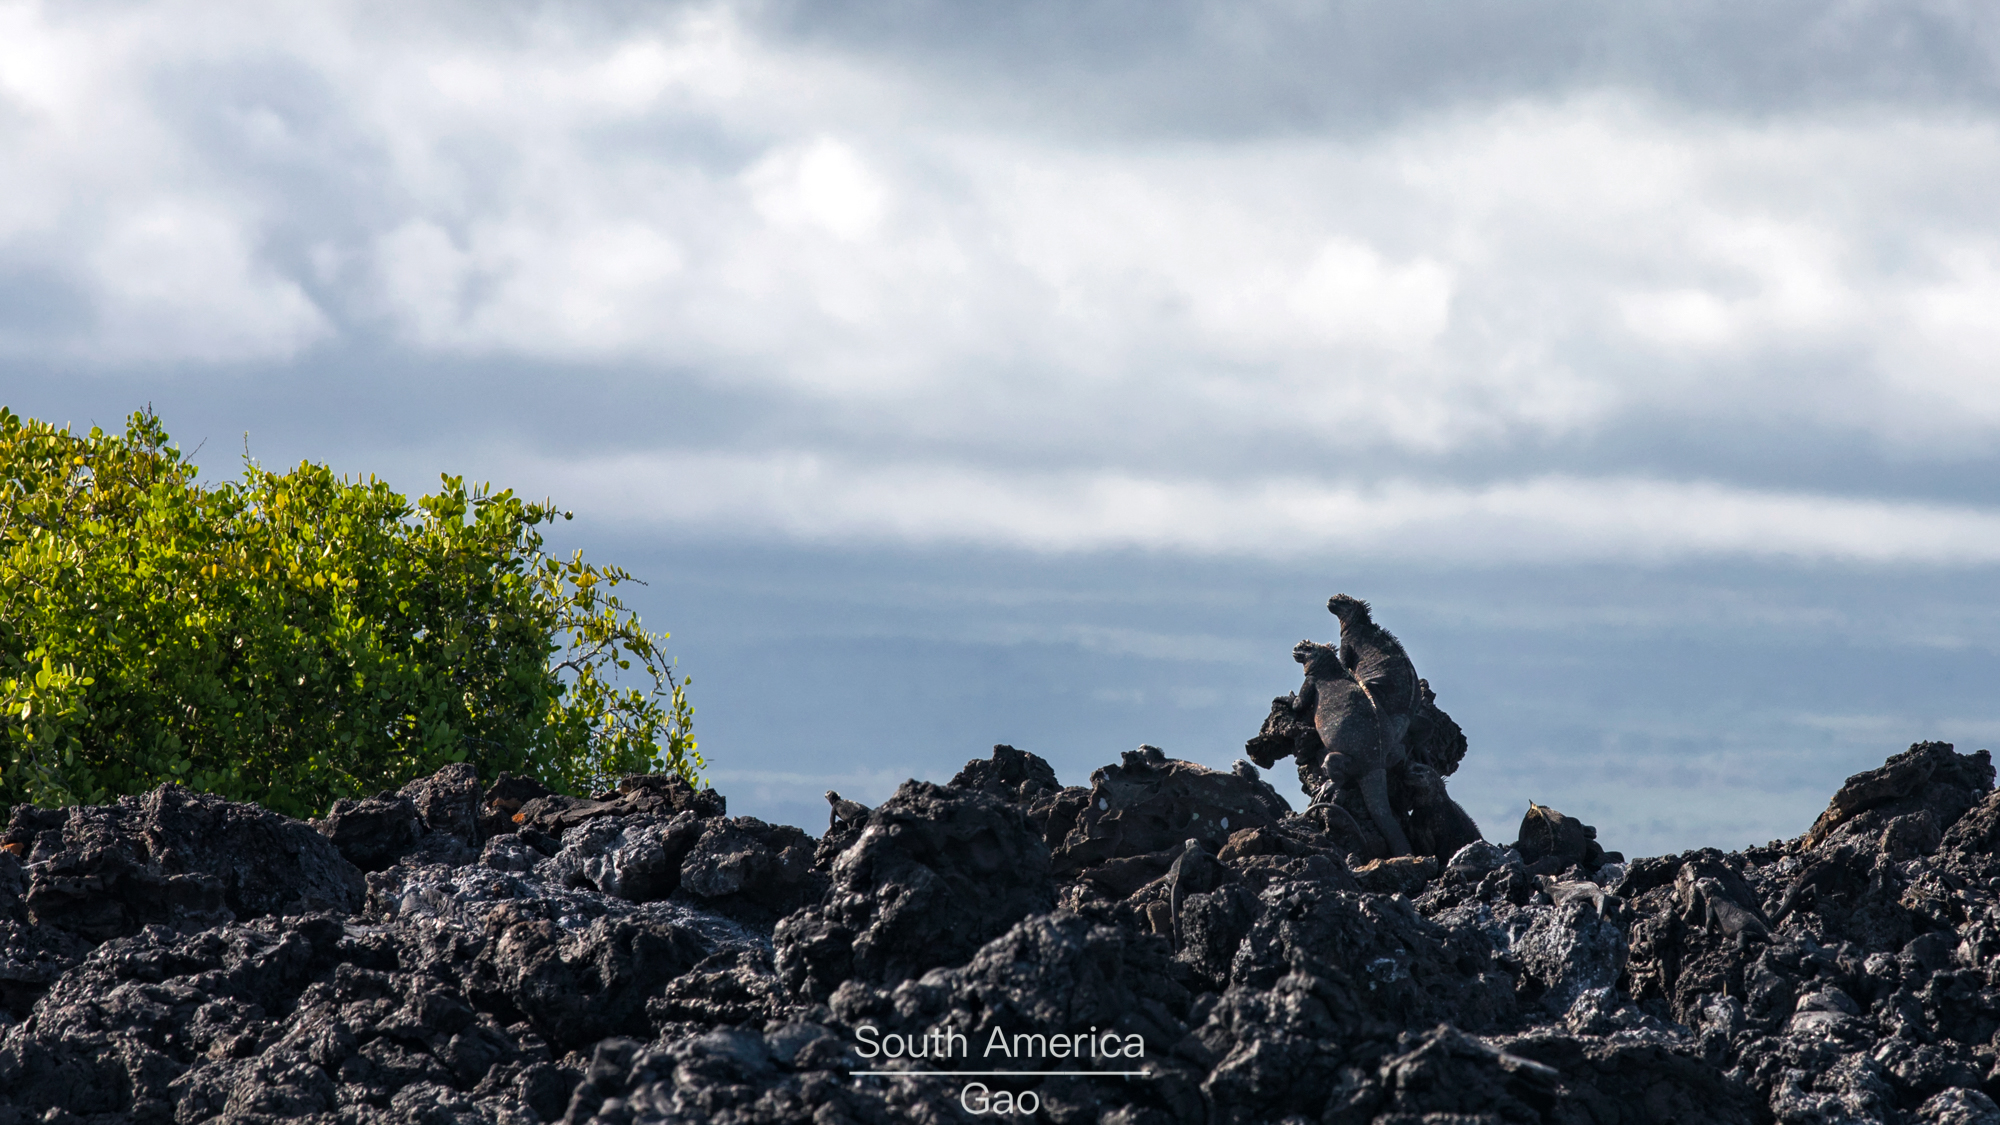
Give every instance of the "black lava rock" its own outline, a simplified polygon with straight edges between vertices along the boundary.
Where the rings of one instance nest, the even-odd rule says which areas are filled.
[[[35,1122],[973,1122],[1002,1094],[1038,1121],[1106,1123],[1771,1122],[2000,1123],[2000,802],[1987,758],[1930,742],[1852,779],[1800,838],[1734,853],[1709,849],[1624,863],[1600,851],[1589,827],[1540,807],[1513,848],[1472,840],[1449,854],[1358,859],[1322,810],[1291,814],[1248,766],[1214,772],[1146,749],[1068,789],[1038,757],[1003,746],[943,787],[913,781],[873,810],[836,795],[828,837],[725,813],[721,798],[674,783],[637,780],[585,801],[505,779],[486,789],[463,767],[333,810],[317,827],[172,787],[98,808],[17,810],[0,845],[0,1125]],[[997,1070],[974,1103],[963,1070]]]
[[[932,967],[959,963],[1023,917],[1051,909],[1056,903],[1047,850],[1019,808],[990,795],[910,780],[870,815],[866,831],[835,862],[825,901],[779,921],[774,934],[777,967],[789,986],[806,996],[823,999],[845,980],[892,981],[913,977]]]

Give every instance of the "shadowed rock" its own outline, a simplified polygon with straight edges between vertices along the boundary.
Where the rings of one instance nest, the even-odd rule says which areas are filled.
[[[600,917],[573,934],[535,912],[502,906],[487,917],[487,940],[468,976],[468,995],[504,1016],[526,1020],[549,1042],[561,1048],[584,1046],[610,1035],[645,1031],[645,1005],[649,996],[702,960],[708,951],[686,928],[634,918]]]
[[[336,800],[323,818],[311,822],[316,829],[328,838],[346,859],[364,872],[383,870],[415,848],[422,831],[415,804],[408,798],[390,790],[371,798]]]
[[[1290,811],[1289,806],[1266,782],[1167,758],[1157,747],[1125,752],[1119,765],[1102,767],[1092,774],[1088,801],[1052,859],[1058,875],[1067,876],[1111,859],[1163,852],[1192,837],[1217,850],[1236,831],[1273,825]]]
[[[734,1122],[975,1120],[958,1102],[966,1077],[856,1075],[870,1068],[1027,1069],[1005,1087],[1038,1096],[1037,1120],[1113,1123],[1406,1123],[1644,1121],[1992,1121],[2000,1015],[2000,801],[1987,786],[1986,758],[1930,746],[1856,777],[1818,834],[1729,854],[1715,849],[1592,865],[1588,827],[1546,809],[1520,834],[1530,856],[1481,841],[1348,869],[1326,808],[1287,815],[1247,765],[1222,774],[1141,750],[1081,787],[1061,788],[1038,757],[1003,747],[944,787],[915,782],[849,820],[854,837],[819,868],[804,832],[696,807],[513,823],[463,860],[496,802],[455,770],[378,799],[393,815],[343,842],[395,837],[401,856],[364,878],[312,827],[171,788],[97,809],[16,811],[0,867],[0,1125],[22,1122]],[[1035,1050],[1094,1029],[1143,1047],[1143,1080],[1050,1073],[1124,1065],[1126,1059]],[[969,1047],[954,1059],[862,1057],[862,1029],[916,1038],[942,1027]],[[1104,849],[1057,877],[1043,840]],[[349,905],[313,911],[315,871]],[[1093,797],[1123,799],[1132,816],[1088,816]],[[979,1058],[995,1031],[1026,1055]]]
[[[424,862],[459,864],[471,861],[477,854],[482,840],[479,827],[483,794],[475,767],[468,763],[456,763],[445,766],[433,775],[411,781],[399,790],[400,795],[409,800],[416,811],[423,830],[419,846]]]
[[[793,990],[820,999],[850,977],[873,981],[902,979],[936,966],[956,963],[1024,916],[1054,907],[1054,889],[1046,847],[1017,807],[984,793],[969,793],[911,780],[871,813],[863,835],[836,860],[824,901],[779,921],[774,935],[778,969]]]
[[[510,819],[517,829],[534,829],[557,837],[568,829],[600,817],[646,815],[667,817],[687,810],[702,818],[726,815],[726,798],[712,789],[694,787],[676,774],[629,775],[613,790],[588,799],[552,794],[534,797],[523,802]]]
[[[823,897],[829,881],[812,867],[815,841],[799,829],[786,825],[772,825],[751,817],[709,819],[681,864],[680,887],[682,893],[704,908],[737,918],[768,924]]]
[[[1960,756],[1949,743],[1922,742],[1889,759],[1883,766],[1849,777],[1807,834],[1807,845],[1815,848],[1835,838],[1849,839],[1904,831],[1923,842],[1916,847],[1894,850],[1928,852],[1936,847],[1943,828],[1953,823],[1993,788],[1995,773],[1987,750]]]
[[[361,873],[326,839],[306,824],[259,808],[170,785],[114,804],[53,811],[24,806],[15,809],[5,840],[26,850],[31,872],[24,898],[32,922],[67,929],[93,942],[130,934],[151,923],[191,932],[240,918],[329,910],[348,913],[360,906],[364,890]]]
[[[337,800],[323,818],[310,823],[328,837],[348,860],[364,871],[378,871],[398,862],[463,864],[477,858],[484,834],[481,826],[491,819],[482,804],[493,800],[483,794],[474,768],[466,763],[452,763],[429,777],[416,779],[399,790],[360,800]],[[504,779],[496,789],[518,791],[518,779]],[[494,822],[489,827],[513,831],[514,824]],[[548,793],[539,784],[527,782],[539,796]]]

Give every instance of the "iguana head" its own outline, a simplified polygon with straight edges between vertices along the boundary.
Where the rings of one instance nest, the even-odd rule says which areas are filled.
[[[1372,623],[1371,608],[1368,602],[1343,594],[1338,594],[1330,598],[1328,604],[1329,611],[1340,620],[1344,628]]]

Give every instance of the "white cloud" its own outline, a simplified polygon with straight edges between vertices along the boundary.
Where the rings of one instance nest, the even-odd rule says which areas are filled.
[[[1235,482],[1141,477],[1118,471],[1038,473],[984,471],[948,463],[861,464],[810,455],[648,454],[586,461],[519,463],[512,476],[598,518],[712,532],[924,546],[962,544],[1061,552],[1139,549],[1222,556],[1422,559],[1459,565],[1595,560],[1663,562],[1722,555],[1875,564],[1991,565],[2000,562],[2000,510],[1639,478],[1538,477],[1467,487],[1405,481],[1353,484],[1285,476]]]
[[[1451,290],[1450,270],[1430,260],[1418,260],[1401,267],[1388,264],[1371,247],[1335,238],[1324,246],[1289,293],[1286,303],[1299,320],[1302,334],[1317,334],[1329,343],[1368,342],[1391,346],[1424,344],[1436,339],[1447,328]]]
[[[54,279],[84,311],[73,324],[0,327],[9,355],[87,359],[146,375],[159,363],[286,363],[330,342],[384,337],[417,365],[432,357],[517,358],[706,382],[750,403],[812,404],[815,454],[725,454],[704,468],[737,502],[662,516],[818,536],[949,538],[1067,550],[1124,544],[1203,552],[1246,541],[1451,550],[1466,520],[1499,550],[1986,558],[1984,513],[1612,476],[1598,481],[1541,474],[1531,452],[1612,429],[1697,432],[1719,421],[1874,442],[1904,457],[1983,446],[2000,432],[1994,301],[2000,293],[2000,222],[1970,184],[2000,180],[2000,130],[1991,118],[1908,107],[1856,115],[1728,120],[1605,89],[1449,104],[1390,129],[1080,137],[954,95],[947,74],[768,35],[726,1],[600,23],[548,11],[454,24],[452,9],[210,7],[169,3],[87,8],[12,2],[0,17],[0,278]],[[1508,484],[1420,488],[1369,472],[1378,453],[1496,459]],[[1918,526],[1942,533],[1930,546],[1864,543]],[[1532,546],[1505,545],[1515,525],[1537,528]],[[1264,463],[1318,450],[1308,466]],[[1228,483],[1260,463],[1261,485]]]
[[[772,152],[743,174],[758,213],[779,227],[814,226],[844,241],[856,242],[876,232],[889,205],[886,189],[851,146],[831,137],[819,137],[800,147]]]
[[[175,56],[174,35],[159,37],[149,15],[94,28],[61,23],[36,3],[0,7],[0,184],[0,276],[25,274],[78,293],[84,306],[73,322],[28,324],[0,330],[0,352],[16,357],[129,364],[159,360],[231,363],[293,356],[332,331],[332,324],[298,280],[269,258],[259,228],[269,212],[234,189],[231,169],[204,169],[145,100],[147,68]],[[241,123],[253,132],[270,124],[253,117]]]
[[[229,216],[199,202],[158,200],[137,213],[105,218],[84,265],[100,299],[97,325],[89,342],[76,345],[85,355],[128,361],[165,357],[222,362],[294,355],[330,331],[329,321],[297,282],[276,272],[244,243],[245,231]]]

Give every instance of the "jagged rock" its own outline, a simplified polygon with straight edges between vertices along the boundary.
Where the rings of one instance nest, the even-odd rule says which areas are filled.
[[[509,819],[517,829],[532,829],[559,837],[568,829],[601,817],[646,815],[670,817],[680,812],[691,812],[702,818],[726,816],[726,799],[711,788],[695,788],[677,774],[627,775],[615,789],[588,799],[551,794],[526,799]]]
[[[486,940],[469,975],[468,994],[512,1020],[525,1019],[552,1044],[562,1048],[584,1047],[609,1035],[643,1032],[646,1001],[658,990],[705,958],[709,949],[688,929],[635,917],[595,918],[580,932],[570,933],[533,911],[508,905],[497,908],[487,917]]]
[[[1019,808],[992,797],[910,780],[872,813],[862,837],[838,857],[824,901],[779,921],[774,935],[778,968],[792,989],[819,999],[850,978],[875,981],[907,978],[935,966],[954,964],[1023,917],[1055,906],[1047,849]]]
[[[416,806],[408,797],[389,790],[372,798],[336,800],[323,819],[311,822],[315,828],[328,838],[348,861],[364,872],[383,870],[415,848],[422,830]]]
[[[701,822],[701,832],[680,865],[680,890],[700,905],[728,916],[769,923],[823,897],[829,880],[813,868],[814,840],[796,827],[768,824],[755,818],[716,818]]]
[[[460,864],[469,862],[477,855],[481,841],[480,824],[482,793],[475,767],[467,763],[456,763],[445,766],[432,776],[415,779],[398,791],[415,808],[422,827],[422,836],[418,847],[423,862]]]
[[[1292,758],[1303,766],[1309,762],[1315,771],[1325,751],[1311,716],[1302,706],[1297,691],[1273,699],[1270,710],[1258,733],[1246,742],[1245,753],[1252,762],[1263,768],[1273,768],[1281,759]],[[1312,776],[1315,781],[1321,780],[1316,772]]]
[[[737,949],[719,951],[668,983],[660,996],[647,1000],[648,1021],[659,1027],[724,1024],[762,1028],[776,1026],[790,1019],[810,1017],[811,1009],[794,1003],[776,974],[768,948]]]
[[[1992,791],[1995,774],[1988,751],[1980,750],[1971,755],[1958,755],[1950,743],[1922,742],[1889,759],[1883,766],[1849,777],[1807,834],[1806,846],[1816,848],[1837,837],[1848,839],[1875,837],[1898,831],[1895,824],[1907,817],[1928,818],[1928,824],[1904,826],[1902,832],[1930,842],[1924,853],[1936,846],[1940,833]]]
[[[952,788],[986,793],[1012,803],[1027,805],[1042,795],[1057,792],[1062,788],[1052,767],[1041,757],[1004,744],[995,744],[990,760],[971,760],[948,784]]]
[[[1490,872],[1506,865],[1509,861],[1509,850],[1482,840],[1466,844],[1450,856],[1444,868],[1444,876],[1460,882],[1477,882]],[[1513,853],[1513,858],[1519,860],[1519,853]]]
[[[1273,825],[1291,811],[1288,804],[1264,781],[1167,758],[1154,746],[1126,752],[1120,765],[1102,767],[1093,773],[1089,800],[1052,859],[1057,875],[1068,877],[1107,860],[1165,852],[1192,837],[1217,849],[1236,831]]]
[[[1170,909],[1167,932],[1173,938],[1176,961],[1188,969],[1195,988],[1208,993],[1226,989],[1238,948],[1261,914],[1261,906],[1256,889],[1240,883],[1231,883],[1207,892],[1189,895],[1175,908]]]
[[[1146,1057],[1162,1056],[1187,1033],[1186,1017],[1191,996],[1173,981],[1166,942],[1061,911],[1026,918],[977,951],[963,966],[926,973],[920,981],[889,990],[851,981],[841,986],[829,1003],[835,1015],[848,1024],[877,1020],[881,1029],[920,1033],[933,1029],[954,1030],[978,1045],[973,1057],[1017,1057],[983,1053],[994,1033],[1050,1036],[1097,1032],[1140,1037],[1147,1046]],[[1060,1058],[1048,1056],[1024,1061],[1023,1069],[1064,1069],[1069,1065]]]
[[[1566,1016],[1585,992],[1609,990],[1616,985],[1630,956],[1622,909],[1614,898],[1608,901],[1580,896],[1564,904],[1535,908],[1536,919],[1512,946],[1511,954],[1522,965],[1524,981],[1533,982],[1534,999],[1552,1014]]]
[[[16,810],[0,857],[0,1122],[617,1122],[970,1121],[959,1077],[857,1077],[867,1067],[958,1067],[958,1060],[863,1058],[860,1033],[957,1031],[975,1053],[989,1037],[1107,1034],[1142,1045],[1149,1078],[1124,1082],[1043,1073],[1003,1084],[1040,1099],[1035,1120],[1100,1123],[1750,1121],[1994,1122],[2000,1011],[2000,807],[1982,758],[1928,743],[1845,787],[1817,838],[1593,865],[1574,842],[1533,859],[1482,841],[1349,871],[1329,807],[1160,840],[1147,799],[1204,821],[1202,795],[1218,788],[1256,805],[1260,779],[1246,766],[1221,774],[1142,752],[1116,768],[1139,814],[1132,848],[1052,875],[1045,840],[1103,841],[1113,833],[1088,815],[1094,787],[1062,789],[1037,757],[1002,747],[945,787],[912,782],[877,809],[862,809],[830,859],[796,829],[721,815],[720,799],[664,800],[647,785],[510,819],[544,794],[510,782],[501,802],[461,768],[338,810],[320,828],[171,788],[95,809]]]
[[[2000,791],[1986,793],[1978,803],[1950,825],[1940,838],[1940,846],[1943,850],[1965,854],[1991,854],[2000,849]]]
[[[552,878],[567,887],[587,886],[630,902],[641,903],[665,899],[681,886],[682,863],[703,833],[705,823],[690,810],[667,819],[658,816],[602,817],[587,822],[567,833],[562,847],[549,864]],[[532,869],[533,861],[530,857],[526,869]]]
[[[683,1036],[649,1046],[628,1038],[599,1042],[562,1121],[642,1121],[676,1125],[780,1125],[808,1121],[871,1123],[912,1120],[961,1119],[949,1109],[958,1091],[948,1079],[862,1083],[846,1080],[843,1072],[858,1065],[849,1039],[838,1030],[806,1021],[766,1030],[727,1028]]]
[[[2000,1109],[1990,1097],[1976,1088],[1955,1087],[1940,1092],[1924,1102],[1918,1111],[1919,1119],[1931,1125],[2000,1125]]]
[[[1230,989],[1195,1011],[1204,1017],[1174,1053],[1208,1071],[1203,1086],[1221,1122],[1273,1122],[1294,1113],[1318,1117],[1340,1103],[1364,1072],[1372,1072],[1400,1029],[1451,1021],[1461,1028],[1481,1029],[1510,1017],[1514,1008],[1512,978],[1493,961],[1487,939],[1475,931],[1444,927],[1418,916],[1406,899],[1327,891],[1305,884],[1273,886],[1262,895],[1262,914],[1237,950]]]
[[[92,942],[134,933],[151,923],[194,932],[238,919],[326,910],[349,912],[359,908],[365,888],[360,871],[340,855],[334,845],[306,824],[257,808],[170,785],[110,805],[54,810],[17,806],[4,840],[26,850],[31,872],[23,902],[33,923],[66,929]]]
[[[1460,725],[1436,705],[1436,696],[1427,680],[1419,679],[1420,699],[1412,718],[1406,742],[1411,762],[1433,769],[1439,776],[1448,776],[1456,772],[1468,749],[1468,740]]]
[[[834,994],[830,1007],[843,1023],[920,1037],[930,1031],[943,1035],[961,1069],[1000,1068],[1024,1070],[1125,1069],[1144,1059],[1154,1078],[1125,1085],[1117,1101],[1135,1114],[1160,1113],[1164,1120],[1201,1120],[1199,1076],[1172,1061],[1170,1050],[1186,1034],[1189,994],[1172,981],[1165,942],[1062,911],[1026,919],[978,951],[963,967],[933,972],[891,991],[851,982]],[[1041,1090],[1078,1101],[1099,1093],[1059,1079],[1042,1083]],[[1063,1038],[1069,1053],[1058,1056],[1043,1050],[1038,1043]]]
[[[1300,816],[1289,816],[1269,827],[1235,831],[1217,856],[1232,869],[1254,896],[1276,882],[1304,881],[1338,890],[1357,891],[1361,889],[1342,858],[1345,848],[1318,829],[1312,821]]]
[[[1513,1011],[1513,978],[1492,960],[1492,949],[1483,936],[1463,929],[1448,929],[1420,916],[1407,899],[1333,891],[1306,884],[1280,884],[1263,892],[1263,912],[1237,951],[1231,973],[1232,985],[1268,990],[1287,974],[1313,981],[1312,993],[1328,1005],[1336,1025],[1353,1035],[1392,1034],[1399,1028],[1450,1020],[1467,1029],[1482,1029]]]

